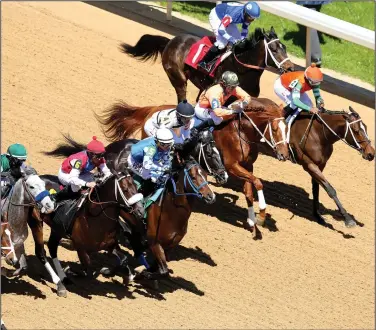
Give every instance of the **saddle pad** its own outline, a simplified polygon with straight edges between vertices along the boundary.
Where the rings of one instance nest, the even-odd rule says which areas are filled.
[[[51,225],[51,229],[63,237],[70,237],[73,226],[74,221],[74,217],[77,211],[77,200],[68,200],[61,204],[55,212]]]
[[[201,61],[212,46],[215,41],[214,37],[205,36],[201,39],[192,45],[187,56],[185,60],[185,64],[189,65],[195,69],[197,69],[197,64]],[[211,77],[213,77],[216,70],[219,65],[229,54],[227,51],[226,53],[216,58],[212,62],[215,60],[215,62],[212,66],[210,72],[204,72]]]

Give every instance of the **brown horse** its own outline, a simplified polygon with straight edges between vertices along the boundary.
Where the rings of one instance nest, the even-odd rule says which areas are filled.
[[[260,210],[259,223],[264,224],[266,213],[266,206],[263,193],[263,186],[260,180],[253,175],[253,164],[257,158],[257,152],[253,153],[252,143],[259,141],[261,137],[272,147],[278,159],[284,161],[289,158],[289,152],[286,140],[287,127],[283,116],[282,109],[270,100],[261,98],[252,100],[241,116],[233,116],[215,129],[213,133],[217,147],[222,152],[223,160],[226,170],[232,175],[245,181],[244,192],[248,206],[248,220],[244,223],[245,227],[252,230],[256,221],[253,205],[252,183],[258,192]],[[105,112],[103,116],[96,116],[104,128],[104,133],[109,140],[115,141],[124,139],[141,130],[148,118],[155,112],[175,107],[170,105],[141,107],[131,106],[125,103],[119,103],[114,105]],[[142,136],[147,135],[142,129]]]
[[[191,35],[182,35],[171,39],[161,36],[147,35],[143,35],[134,47],[124,43],[120,45],[121,51],[143,61],[151,59],[155,61],[160,53],[162,57],[162,65],[168,76],[171,83],[175,89],[179,103],[186,98],[187,82],[189,80],[200,90],[199,94],[204,90],[217,81],[223,72],[229,70],[238,74],[241,87],[244,89],[252,96],[258,97],[260,92],[260,78],[265,68],[271,66],[278,69],[282,72],[287,71],[292,71],[294,67],[293,63],[288,59],[285,45],[281,43],[273,27],[268,33],[258,28],[246,39],[235,47],[234,53],[228,57],[219,65],[215,74],[214,80],[207,74],[193,68],[185,64],[185,60],[192,45],[201,39],[199,37]]]
[[[197,198],[201,199],[206,203],[211,204],[215,202],[215,195],[208,184],[205,173],[199,164],[183,150],[175,154],[171,175],[169,180],[167,181],[164,189],[157,201],[149,206],[147,214],[147,236],[149,247],[156,260],[155,264],[142,273],[148,279],[155,279],[169,275],[166,259],[165,252],[171,249],[179,244],[187,232],[188,223],[192,210],[193,203]],[[109,165],[116,171],[124,171],[127,167],[127,159],[132,145],[139,141],[132,139],[113,142],[105,148],[111,153]],[[139,257],[142,252],[142,247],[137,244],[138,242],[131,238],[130,241],[136,257]],[[129,221],[133,226],[133,221],[122,210],[120,214],[123,219]],[[212,170],[218,170],[216,167]]]
[[[290,138],[290,142],[295,160],[311,175],[312,179],[313,207],[313,214],[321,224],[326,222],[319,212],[319,185],[321,185],[336,204],[344,219],[346,227],[354,227],[356,223],[344,208],[338,198],[335,190],[322,173],[333,152],[333,144],[338,141],[342,141],[362,154],[363,159],[370,161],[374,159],[375,151],[368,136],[366,127],[359,115],[352,107],[349,107],[350,112],[340,111],[333,111],[323,110],[319,115],[315,116],[302,114],[296,118],[291,128]],[[272,156],[274,156],[260,144],[258,149],[263,153]]]
[[[59,243],[62,237],[70,237],[77,252],[80,261],[86,273],[89,277],[93,276],[89,253],[96,252],[102,250],[112,251],[117,245],[117,239],[116,235],[119,228],[118,220],[121,209],[139,218],[143,217],[144,209],[141,201],[142,195],[138,193],[132,176],[126,171],[121,173],[113,172],[112,176],[101,182],[96,187],[91,189],[87,197],[78,211],[74,209],[76,205],[69,202],[61,206],[60,219],[56,217],[59,207],[52,214],[40,214],[40,217],[31,210],[28,222],[32,232],[35,243],[35,252],[40,261],[45,265],[47,261],[44,249],[43,230],[43,221],[52,228],[48,243],[48,248],[58,275],[53,276],[54,283],[58,283],[57,292],[59,296],[66,296],[67,292],[64,283],[70,283],[57,257],[57,251]],[[51,156],[60,157],[69,155],[85,149],[84,145],[78,143],[67,137],[68,145],[59,145],[54,151],[43,153]],[[45,183],[47,189],[59,190],[59,182],[56,176],[49,175],[40,177]],[[71,215],[73,220],[69,223],[64,220]]]

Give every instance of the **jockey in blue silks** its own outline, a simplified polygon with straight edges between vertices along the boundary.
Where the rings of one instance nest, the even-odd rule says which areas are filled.
[[[210,70],[207,64],[215,58],[223,48],[224,49],[227,45],[231,50],[235,44],[247,37],[249,24],[255,20],[255,19],[260,17],[260,8],[256,2],[249,2],[245,4],[235,3],[221,3],[211,10],[209,17],[209,21],[216,39],[216,41],[205,56],[198,65],[200,67],[208,71]],[[242,24],[242,29],[240,33],[236,24]]]

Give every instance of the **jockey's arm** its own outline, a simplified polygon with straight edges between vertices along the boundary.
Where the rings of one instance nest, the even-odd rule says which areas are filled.
[[[291,93],[292,99],[293,104],[299,108],[303,110],[308,112],[310,111],[310,107],[309,106],[305,104],[300,100],[302,86],[298,81],[294,86]]]
[[[72,168],[70,172],[70,174],[68,182],[69,184],[73,184],[79,186],[85,186],[86,183],[87,182],[79,178],[79,176],[81,173],[80,169]]]
[[[243,22],[242,26],[241,37],[242,39],[246,38],[248,34],[248,30],[250,23],[244,22]]]
[[[221,21],[221,23],[218,29],[218,33],[229,42],[233,44],[237,41],[227,32],[227,27],[231,24],[232,20],[232,18],[228,15],[226,15]]]
[[[111,171],[110,170],[107,166],[105,161],[99,165],[99,170],[103,173],[105,178],[111,175]]]
[[[324,101],[322,97],[321,96],[320,92],[320,88],[319,86],[315,86],[312,90],[316,101],[316,106],[319,106],[324,103]]]
[[[246,105],[250,103],[251,101],[251,96],[245,91],[241,88],[242,87],[237,86],[234,91],[234,94],[239,100],[243,101],[243,104]]]
[[[145,147],[144,150],[143,165],[142,165],[144,169],[149,170],[152,172],[159,172],[163,171],[163,167],[153,162],[153,158],[155,154],[157,151],[155,147],[153,146],[148,146],[150,147]]]

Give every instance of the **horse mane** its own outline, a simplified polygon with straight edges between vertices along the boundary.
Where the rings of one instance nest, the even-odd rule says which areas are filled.
[[[278,37],[273,28],[272,26],[271,30],[267,31],[267,33],[264,29],[258,28],[256,28],[248,37],[244,42],[244,48],[247,49],[251,49],[255,48],[256,44],[260,41],[266,36],[270,39],[274,39]]]
[[[258,118],[268,120],[274,120],[272,119],[283,117],[283,107],[279,106],[274,102],[268,99],[264,98],[252,98],[251,102],[248,104],[245,110],[246,114],[252,116],[253,114]]]
[[[41,152],[45,155],[60,158],[62,158],[67,157],[73,154],[86,150],[86,145],[80,143],[75,141],[69,134],[65,135],[66,134],[62,134],[66,142],[67,143],[60,143],[54,150],[45,152]]]
[[[129,138],[140,130],[141,130],[146,118],[147,118],[157,111],[175,107],[175,105],[167,106],[150,106],[140,107],[131,105],[123,101],[119,101],[104,111],[102,116],[95,114],[95,117],[102,126],[102,132],[108,140],[113,142]]]

